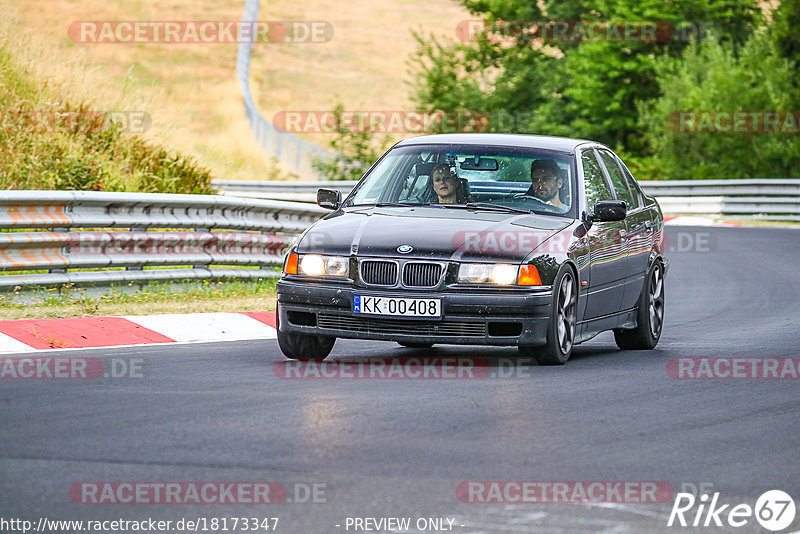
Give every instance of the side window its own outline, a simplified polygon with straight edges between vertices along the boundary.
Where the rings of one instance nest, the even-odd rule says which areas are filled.
[[[603,200],[613,200],[613,196],[597,159],[593,150],[584,150],[581,155],[584,177],[584,181],[589,212],[593,211],[593,207],[596,202]]]
[[[630,190],[633,195],[634,199],[638,206],[642,206],[644,202],[643,201],[642,196],[641,189],[639,185],[635,180],[627,167],[623,163],[622,168],[624,172],[628,186]]]
[[[637,207],[637,203],[635,203],[631,192],[628,187],[626,179],[621,169],[613,155],[608,150],[598,150],[608,172],[618,200],[624,200],[629,210]]]
[[[417,162],[412,168],[405,180],[401,191],[397,200],[399,202],[422,202],[430,200],[426,198],[429,186],[429,176],[435,164],[431,163]]]

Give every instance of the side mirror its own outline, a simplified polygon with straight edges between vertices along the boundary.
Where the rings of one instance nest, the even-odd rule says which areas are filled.
[[[592,216],[592,221],[600,222],[619,221],[626,219],[627,211],[626,204],[624,201],[615,200],[611,201],[599,201],[594,204],[594,212]]]
[[[341,193],[339,190],[319,189],[317,193],[317,203],[320,207],[332,210],[337,210],[341,204]]]

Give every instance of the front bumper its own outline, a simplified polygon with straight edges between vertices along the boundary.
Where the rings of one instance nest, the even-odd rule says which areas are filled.
[[[345,285],[282,279],[277,284],[279,323],[281,332],[331,336],[341,338],[367,339],[415,343],[540,346],[545,344],[550,315],[552,296],[550,288],[531,290],[502,290],[450,289],[443,291],[415,291],[391,289],[361,288]],[[440,298],[442,302],[442,317],[436,320],[356,314],[353,310],[353,295],[370,295],[392,297]]]

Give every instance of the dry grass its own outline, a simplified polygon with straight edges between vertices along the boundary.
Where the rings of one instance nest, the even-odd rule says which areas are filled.
[[[235,68],[236,44],[76,44],[66,36],[70,22],[84,20],[240,20],[244,0],[203,0],[168,2],[157,0],[39,0],[19,3],[14,0],[0,0],[4,16],[0,26],[0,34],[13,43],[15,56],[28,62],[32,71],[69,94],[102,109],[144,109],[152,115],[155,123],[146,136],[168,148],[193,155],[218,178],[241,179],[262,179],[274,175],[270,163],[252,137],[245,118]],[[470,17],[462,7],[450,0],[363,3],[355,0],[316,0],[305,3],[262,3],[260,20],[322,20],[334,24],[335,38],[327,44],[259,44],[255,47],[251,73],[254,98],[267,119],[282,110],[327,110],[339,101],[348,109],[393,110],[410,109],[407,58],[414,48],[411,28],[453,38],[456,23]],[[306,139],[323,144],[327,141],[310,136]]]

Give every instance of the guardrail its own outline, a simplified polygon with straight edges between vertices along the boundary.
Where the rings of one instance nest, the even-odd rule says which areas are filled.
[[[663,212],[669,215],[700,215],[749,219],[789,221],[800,221],[800,179],[738,179],[718,180],[668,181],[645,181],[639,182],[645,191],[657,197]]]
[[[688,180],[643,181],[639,182],[643,189],[650,194],[660,197],[667,196],[678,196],[682,197],[695,196],[709,196],[713,197],[724,196],[793,196],[800,197],[800,179],[762,179],[736,179]]]
[[[343,199],[357,183],[357,181],[263,181],[237,180],[224,180],[214,179],[211,184],[218,190],[221,195],[239,197],[286,200],[300,202],[316,202],[316,193],[319,188],[336,189],[341,191]]]
[[[699,180],[643,181],[639,182],[646,193],[656,196],[665,215],[689,215],[728,216],[768,220],[787,220],[800,221],[800,179],[732,179],[728,180]],[[255,198],[267,198],[307,202],[315,202],[316,190],[320,188],[339,189],[345,197],[358,182],[347,181],[288,182],[235,180],[214,180],[213,184],[222,195]]]
[[[282,265],[284,251],[294,234],[301,232],[328,211],[313,205],[254,199],[239,199],[220,196],[56,191],[0,191],[0,272],[47,270],[47,273],[0,275],[0,289],[14,286],[101,283],[141,281],[225,278],[262,278],[277,276],[272,268]],[[97,269],[101,270],[71,272],[70,269]],[[166,266],[191,266],[191,268],[161,268]],[[250,266],[258,269],[234,268],[230,266]]]
[[[312,204],[257,198],[237,198],[229,196],[53,191],[0,191],[0,272],[48,271],[44,273],[1,275],[0,289],[18,286],[128,282],[239,277],[261,278],[277,276],[273,268],[281,265],[284,251],[292,238],[328,212]],[[642,188],[658,197],[664,213],[800,221],[800,179],[765,180],[749,180],[674,182],[642,182]],[[239,194],[312,196],[319,187],[339,189],[346,195],[356,182],[275,182],[215,181],[229,195]]]

